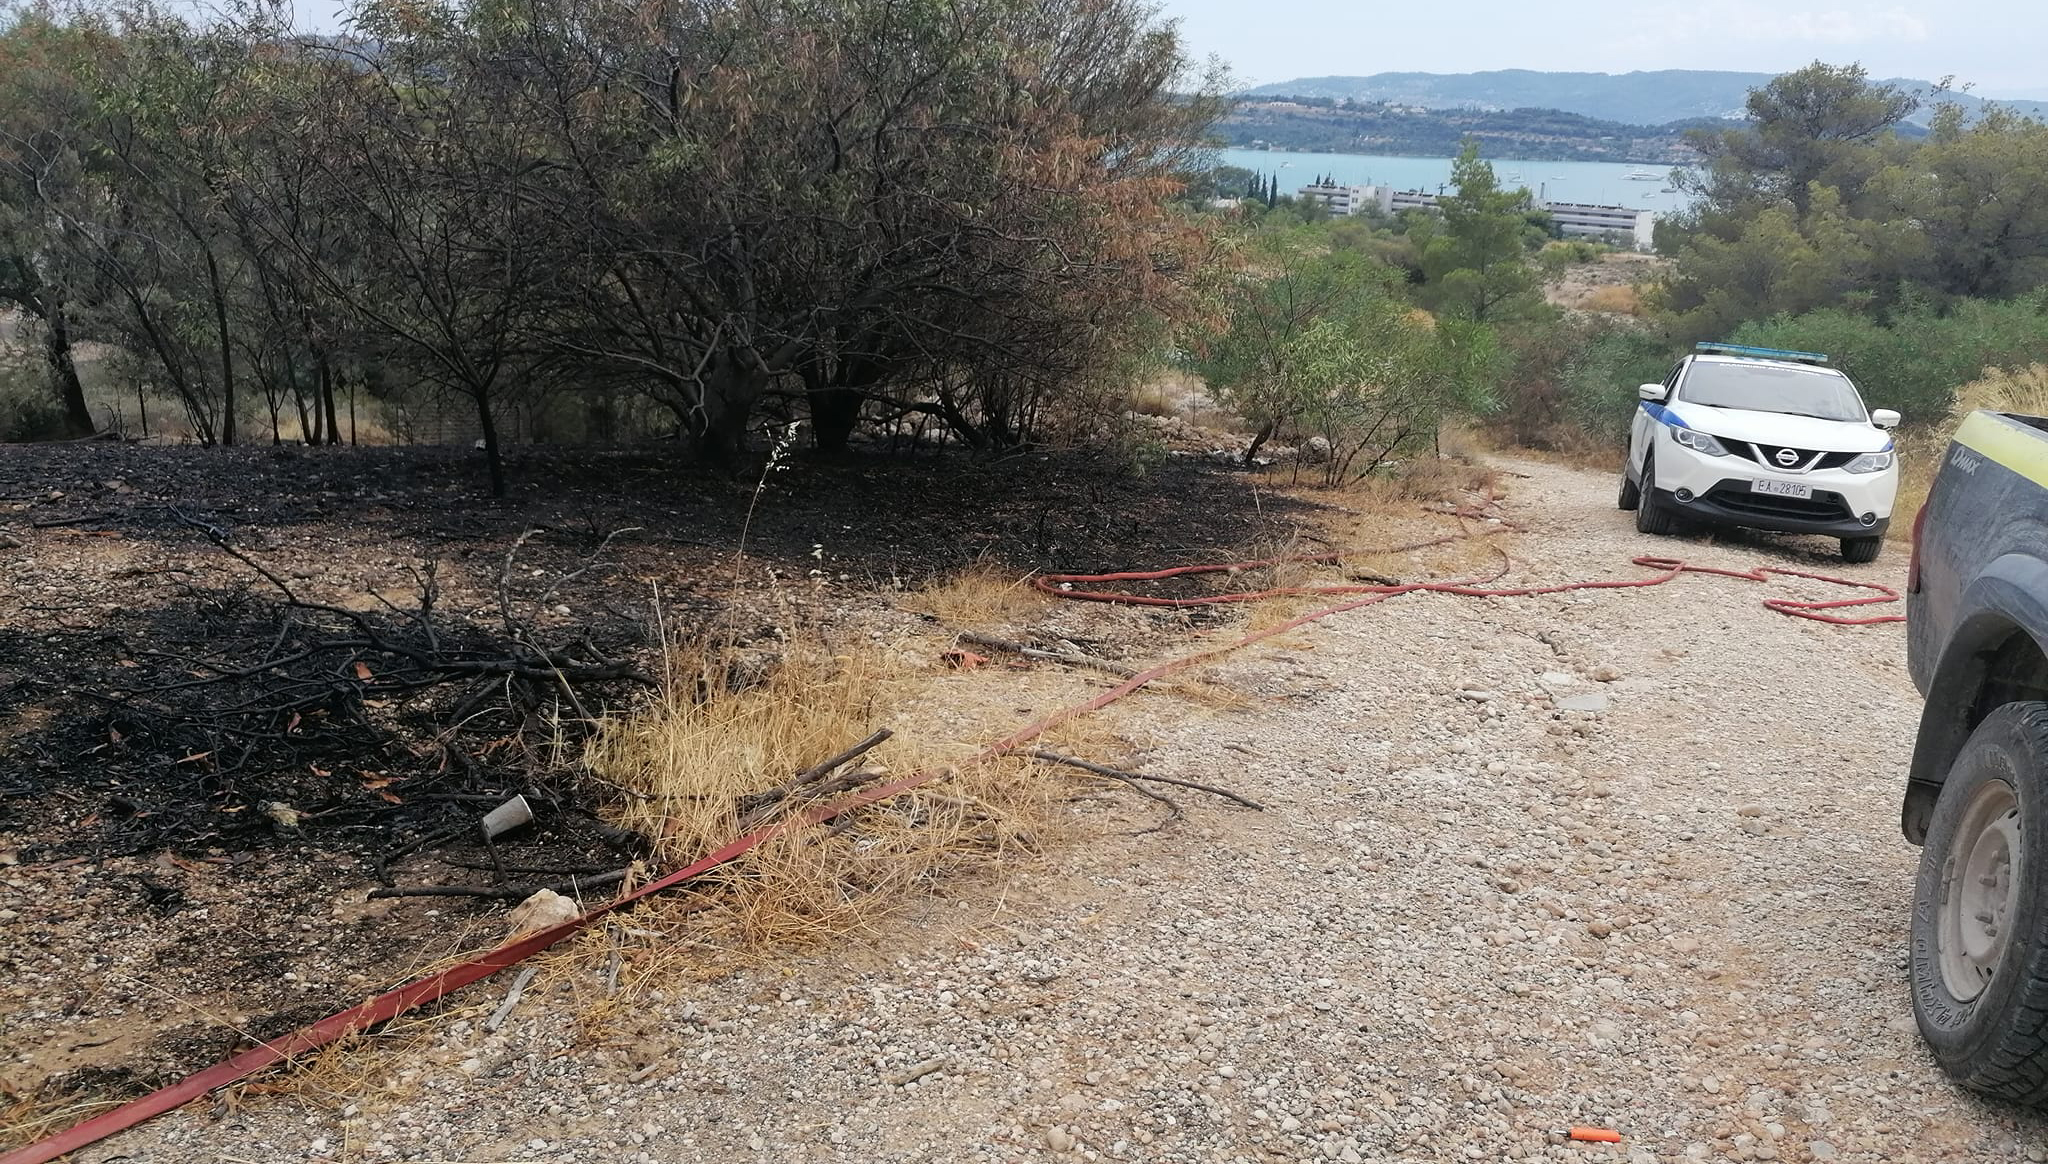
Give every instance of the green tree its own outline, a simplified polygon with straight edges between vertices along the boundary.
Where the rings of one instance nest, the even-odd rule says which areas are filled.
[[[0,307],[12,308],[34,323],[40,333],[47,376],[67,435],[82,437],[94,429],[74,351],[76,320],[84,293],[75,256],[65,242],[67,231],[56,202],[76,182],[79,167],[70,132],[88,117],[89,99],[70,74],[84,52],[77,35],[38,13],[24,13],[0,34]]]
[[[1327,247],[1329,228],[1311,226],[1262,234],[1225,295],[1226,324],[1198,345],[1197,369],[1224,403],[1257,426],[1245,463],[1275,434],[1322,438],[1328,449],[1324,478],[1333,485],[1370,471],[1396,453],[1433,438],[1446,415],[1486,410],[1499,361],[1490,328],[1468,320],[1435,320],[1406,301],[1399,272],[1356,251]]]
[[[1384,298],[1392,291],[1392,274],[1356,253],[1327,251],[1307,231],[1268,231],[1255,238],[1244,267],[1225,288],[1222,307],[1227,320],[1223,329],[1199,342],[1195,367],[1225,404],[1254,426],[1256,432],[1243,460],[1250,465],[1261,447],[1285,426],[1298,422],[1310,406],[1317,381],[1311,365],[1318,358],[1310,332],[1330,319],[1355,311],[1359,301]]]
[[[261,392],[273,421],[296,400],[307,435],[335,439],[333,379],[374,370],[399,393],[423,385],[472,400],[498,490],[497,411],[546,391],[646,396],[711,458],[737,457],[763,413],[807,412],[821,450],[843,445],[863,416],[931,415],[975,448],[1014,447],[1057,411],[1092,399],[1129,339],[1193,309],[1211,249],[1206,220],[1174,202],[1201,161],[1221,82],[1191,67],[1174,32],[1144,0],[705,0],[596,5],[550,0],[505,7],[476,0],[353,0],[348,38],[297,39],[268,0],[229,0],[226,11],[192,18],[152,0],[90,0],[46,15],[0,14],[0,292],[47,322],[54,301],[83,329],[45,328],[54,345],[73,335],[108,345],[182,403],[198,440],[233,443],[242,406]],[[84,45],[47,71],[35,60],[43,25]]]
[[[1402,453],[1433,446],[1447,416],[1488,411],[1494,403],[1490,390],[1500,363],[1492,331],[1483,324],[1456,320],[1437,320],[1388,296],[1356,300],[1344,314],[1316,322],[1302,334],[1300,345],[1304,389],[1300,428],[1327,443],[1323,483],[1334,486],[1358,480]]]
[[[1860,236],[1859,225],[1844,214],[1831,188],[1821,187],[1814,210],[1802,222],[1787,205],[1762,208],[1732,240],[1704,234],[1688,244],[1681,260],[1678,278],[1668,290],[1674,317],[1674,333],[1680,340],[1719,339],[1745,321],[1783,312],[1803,312],[1834,304],[1867,288],[1874,255]]]
[[[1479,323],[1530,318],[1545,313],[1538,275],[1528,258],[1530,193],[1525,189],[1501,189],[1492,166],[1479,158],[1477,142],[1467,140],[1452,170],[1455,192],[1437,200],[1441,219],[1420,250],[1425,301],[1443,315]]]
[[[1679,182],[1699,198],[1691,212],[1659,224],[1658,247],[1677,258],[1676,271],[1664,289],[1679,339],[1720,338],[1745,320],[1839,304],[1879,310],[1895,300],[1902,285],[1923,280],[1931,264],[1931,242],[1911,206],[1928,208],[1933,193],[1915,176],[1923,167],[1914,144],[1900,137],[1897,130],[1919,99],[1892,86],[1872,84],[1860,67],[1814,64],[1754,89],[1748,102],[1749,122],[1740,128],[1692,132],[1688,141],[1703,159],[1698,169],[1680,172]]]
[[[1898,126],[1919,107],[1919,98],[1893,86],[1874,84],[1860,65],[1834,66],[1816,62],[1752,90],[1747,103],[1748,123],[1739,129],[1691,131],[1687,139],[1703,160],[1697,172],[1681,172],[1680,181],[1707,200],[1709,216],[1734,213],[1758,204],[1787,203],[1802,220],[1811,207],[1815,185],[1833,186],[1844,203],[1857,210],[1863,187],[1882,167]]]
[[[1901,268],[1899,277],[1915,277],[1948,294],[1970,297],[2005,297],[2048,283],[2048,125],[1994,108],[1973,124],[1965,124],[1961,109],[1951,103],[1938,109],[1928,141],[1888,169],[1881,180],[1888,222],[1898,229],[1887,250],[1919,259],[1919,266]]]

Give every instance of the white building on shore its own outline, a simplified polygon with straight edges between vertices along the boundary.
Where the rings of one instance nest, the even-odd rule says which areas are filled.
[[[1643,252],[1652,249],[1655,211],[1597,204],[1538,201],[1534,206],[1549,213],[1565,237],[1615,239]],[[1350,216],[1370,210],[1389,215],[1411,209],[1434,209],[1439,196],[1419,191],[1401,191],[1389,186],[1319,183],[1301,187],[1297,194],[1301,199],[1319,203],[1333,216]]]
[[[1302,187],[1297,195],[1305,200],[1318,202],[1333,216],[1339,217],[1356,215],[1375,205],[1375,193],[1380,187],[1346,185],[1318,182]]]
[[[1652,250],[1655,213],[1649,210],[1604,205],[1550,201],[1536,204],[1550,214],[1565,237],[1626,237],[1637,251]]]

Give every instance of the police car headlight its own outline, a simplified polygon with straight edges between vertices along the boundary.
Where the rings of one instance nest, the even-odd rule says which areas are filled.
[[[1727,456],[1728,452],[1713,435],[1673,425],[1671,429],[1673,440],[1680,445],[1706,455],[1715,456]]]
[[[1852,473],[1869,473],[1881,471],[1894,465],[1894,453],[1890,450],[1880,452],[1862,454],[1844,466],[1845,471]]]

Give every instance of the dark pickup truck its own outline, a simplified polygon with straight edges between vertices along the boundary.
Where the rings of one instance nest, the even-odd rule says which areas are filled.
[[[1905,792],[1902,822],[1906,838],[1923,846],[1911,928],[1909,966],[1914,1008],[1920,1030],[1944,1068],[1971,1089],[2022,1103],[2048,1106],[2048,419],[1977,411],[1958,428],[1915,526],[1908,589],[1909,666],[1925,701]]]

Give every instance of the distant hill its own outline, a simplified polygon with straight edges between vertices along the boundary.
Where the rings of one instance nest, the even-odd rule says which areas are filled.
[[[1311,77],[1262,85],[1247,91],[1247,97],[1317,97],[1449,109],[1469,108],[1491,110],[1554,109],[1604,121],[1641,126],[1657,126],[1690,119],[1740,117],[1749,90],[1771,81],[1773,74],[1729,71],[1665,70],[1617,74],[1502,70],[1462,74],[1382,73],[1366,76]],[[2048,117],[2048,102],[2024,100],[1991,100],[2027,115]],[[1892,78],[1888,83],[1923,93],[1933,88],[1931,82]],[[1982,107],[1986,98],[1952,93],[1947,96],[1972,111]]]
[[[1675,165],[1694,160],[1683,145],[1683,131],[1694,126],[1723,124],[1717,120],[1697,120],[1657,126],[1628,125],[1550,109],[1477,110],[1473,109],[1426,109],[1415,106],[1349,101],[1319,97],[1244,99],[1218,127],[1227,145],[1304,151],[1409,156],[1455,156],[1464,138],[1477,138],[1486,157],[1540,160],[1600,161]]]

